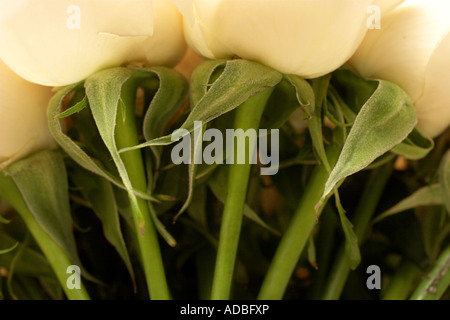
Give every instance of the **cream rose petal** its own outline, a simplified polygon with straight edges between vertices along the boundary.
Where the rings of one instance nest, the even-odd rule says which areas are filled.
[[[56,144],[51,135],[48,128],[46,110],[52,94],[51,88],[38,85],[29,82],[21,78],[6,66],[4,62],[0,60],[0,77],[1,81],[0,92],[0,170],[9,163],[36,151],[47,148],[54,148]]]
[[[363,76],[371,78],[379,78],[394,82],[399,85],[416,101],[422,92],[425,71],[430,57],[437,43],[442,36],[444,20],[436,18],[436,9],[420,2],[413,4],[407,2],[391,14],[387,15],[381,22],[382,30],[370,30],[355,54],[349,61]]]
[[[374,2],[370,0],[321,1],[311,0],[261,0],[257,1],[239,0],[192,0],[189,7],[184,1],[178,6],[185,16],[184,26],[187,40],[192,49],[207,58],[229,58],[236,55],[242,58],[256,61],[286,73],[296,74],[305,77],[316,77],[332,71],[337,68],[350,58],[362,40],[367,30],[367,8]]]
[[[97,0],[93,1],[79,0],[44,0],[40,1],[24,0],[1,0],[0,5],[0,44],[4,49],[0,56],[14,71],[27,80],[44,85],[59,86],[77,82],[102,69],[120,65],[133,60],[141,60],[146,63],[155,64],[174,65],[182,56],[185,49],[180,14],[169,0]]]
[[[434,137],[443,132],[450,124],[450,29],[436,47],[431,57],[427,67],[423,95],[416,101],[416,109],[418,117],[418,127],[428,136]]]
[[[435,136],[447,126],[445,113],[442,109],[442,105],[446,103],[447,91],[441,88],[447,86],[448,78],[446,74],[449,69],[449,52],[445,50],[447,35],[450,25],[450,2],[445,0],[432,0],[428,1],[408,0],[381,20],[381,30],[370,30],[354,55],[349,62],[362,76],[369,78],[376,78],[390,81],[396,83],[408,93],[415,104],[418,115],[418,127],[429,136]],[[440,112],[444,112],[441,118]]]

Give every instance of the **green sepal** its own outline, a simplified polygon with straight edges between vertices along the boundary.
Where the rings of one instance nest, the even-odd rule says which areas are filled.
[[[346,177],[363,169],[369,165],[376,159],[403,141],[415,127],[417,119],[413,103],[409,97],[401,88],[394,84],[386,81],[379,81],[379,85],[373,94],[367,101],[359,112],[345,142],[339,158],[328,179],[322,197],[322,201],[331,192],[338,182],[342,180]]]
[[[66,168],[62,154],[58,151],[44,150],[28,157],[17,161],[2,170],[2,180],[10,178],[14,186],[9,186],[6,180],[2,182],[0,189],[0,194],[3,198],[8,199],[15,196],[12,192],[11,188],[17,188],[31,213],[37,222],[64,251],[73,263],[81,267],[82,265],[78,256],[74,235],[72,231],[72,220],[69,202],[69,195]],[[83,272],[88,279],[95,280],[88,273]]]
[[[328,172],[331,172],[331,168],[329,162],[327,158],[324,144],[324,140],[322,128],[322,113],[323,105],[326,101],[326,97],[330,79],[330,74],[322,77],[318,78],[312,80],[312,88],[314,92],[315,98],[315,107],[314,114],[308,122],[308,127],[311,137],[313,144],[313,149],[318,159]]]
[[[103,227],[103,232],[106,239],[116,250],[122,259],[128,271],[134,284],[135,278],[133,268],[131,262],[122,233],[118,210],[113,189],[111,183],[102,177],[95,175],[76,165],[69,167],[69,174],[70,178],[81,193],[101,222]]]
[[[353,270],[359,265],[361,261],[361,257],[359,248],[358,239],[354,231],[353,225],[347,217],[344,209],[341,204],[339,196],[337,191],[335,191],[336,204],[345,238],[345,252],[350,269]]]
[[[304,119],[307,120],[311,118],[314,114],[315,108],[315,97],[314,92],[309,83],[304,79],[298,76],[294,75],[288,75],[284,74],[284,79],[290,83],[294,87],[295,91],[295,95],[298,102],[301,108],[305,114]]]
[[[224,66],[223,71],[214,83],[210,87],[206,94],[193,106],[191,111],[185,122],[181,125],[179,129],[185,129],[189,133],[194,131],[194,121],[200,121],[204,124],[234,109],[257,93],[262,91],[267,88],[276,86],[282,79],[281,73],[270,68],[257,63],[245,60],[230,60],[226,61],[212,62],[212,67],[205,74],[199,77],[202,81],[213,73],[215,69]],[[174,143],[171,134],[141,144],[137,146],[123,149],[120,152],[125,152],[131,150],[150,146],[167,145]],[[194,72],[192,79],[192,86],[195,87],[195,83],[196,73]],[[205,72],[205,70],[199,66],[199,72]],[[182,135],[178,138],[180,139],[185,135]],[[207,89],[206,85],[203,89]]]
[[[16,242],[15,244],[8,248],[4,249],[0,249],[0,255],[9,253],[10,252],[14,250],[19,244],[19,242]]]
[[[415,129],[410,133],[406,139],[392,149],[391,152],[398,155],[401,155],[408,159],[412,160],[416,160],[424,158],[434,147],[434,142],[431,138],[425,137],[417,128],[413,128]]]
[[[377,223],[382,220],[389,216],[408,210],[418,207],[422,206],[426,206],[443,205],[443,196],[441,192],[441,186],[438,184],[434,184],[432,185],[423,187],[419,189],[393,206],[376,217],[373,221],[373,223]]]
[[[79,112],[86,108],[88,104],[86,96],[84,98],[73,106],[69,108],[55,116],[55,119],[59,119],[67,117]]]

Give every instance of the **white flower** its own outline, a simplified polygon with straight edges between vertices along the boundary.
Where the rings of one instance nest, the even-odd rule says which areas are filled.
[[[415,1],[407,1],[381,19],[381,29],[369,31],[361,45],[349,62],[363,77],[382,79],[396,83],[410,95],[415,105],[418,117],[418,127],[426,136],[435,137],[448,127],[450,121],[450,0],[417,0]]]
[[[229,58],[235,56],[259,62],[287,74],[294,74],[307,78],[317,77],[333,71],[347,61],[357,48],[367,31],[368,7],[375,2],[370,0],[224,0],[173,0],[184,17],[184,26],[186,41],[195,52],[208,59]]]
[[[60,86],[77,82],[102,69],[133,62],[141,62],[153,65],[162,65],[173,66],[183,57],[186,47],[183,35],[181,15],[170,0],[53,0],[0,0],[0,45],[2,49],[1,56],[5,63],[18,74],[29,81],[48,86]]]
[[[46,112],[47,106],[52,95],[51,88],[42,86],[26,81],[20,77],[11,70],[0,60],[0,153],[0,170],[15,160],[25,157],[30,154],[45,149],[50,149],[57,146],[51,135],[48,128]]]

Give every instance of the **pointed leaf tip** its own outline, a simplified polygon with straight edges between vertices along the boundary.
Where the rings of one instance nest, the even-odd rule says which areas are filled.
[[[408,95],[398,86],[392,83],[385,81],[380,81],[376,90],[363,106],[357,116],[345,142],[337,163],[331,172],[325,186],[323,198],[330,194],[338,183],[350,175],[362,170],[372,163],[376,159],[392,149],[403,141],[411,132],[414,128],[417,122],[417,118],[413,103]]]

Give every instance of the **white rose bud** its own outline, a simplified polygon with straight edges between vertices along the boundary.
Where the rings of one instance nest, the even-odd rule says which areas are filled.
[[[49,101],[53,95],[50,87],[46,87],[31,83],[21,78],[11,70],[0,60],[0,166],[0,170],[12,162],[35,152],[45,149],[50,149],[57,146],[49,131],[47,121],[46,111]]]
[[[382,79],[396,83],[410,95],[415,105],[418,118],[418,127],[426,136],[435,137],[444,131],[450,123],[450,0],[430,0],[412,1],[408,0],[396,9],[382,18],[380,30],[370,30],[359,48],[349,62],[363,77]]]
[[[181,15],[170,0],[42,0],[38,1],[28,0],[1,0],[0,5],[0,45],[2,49],[1,57],[7,65],[23,78],[39,84],[51,86],[61,86],[81,81],[99,70],[134,62],[140,62],[152,65],[174,66],[183,57],[186,47],[183,35]]]
[[[314,78],[330,72],[344,64],[355,51],[367,32],[368,7],[375,2],[371,0],[263,0],[256,1],[247,0],[173,0],[184,17],[184,29],[187,42],[195,52],[208,59],[231,58],[235,56],[258,62],[288,74],[294,74],[307,78]]]

